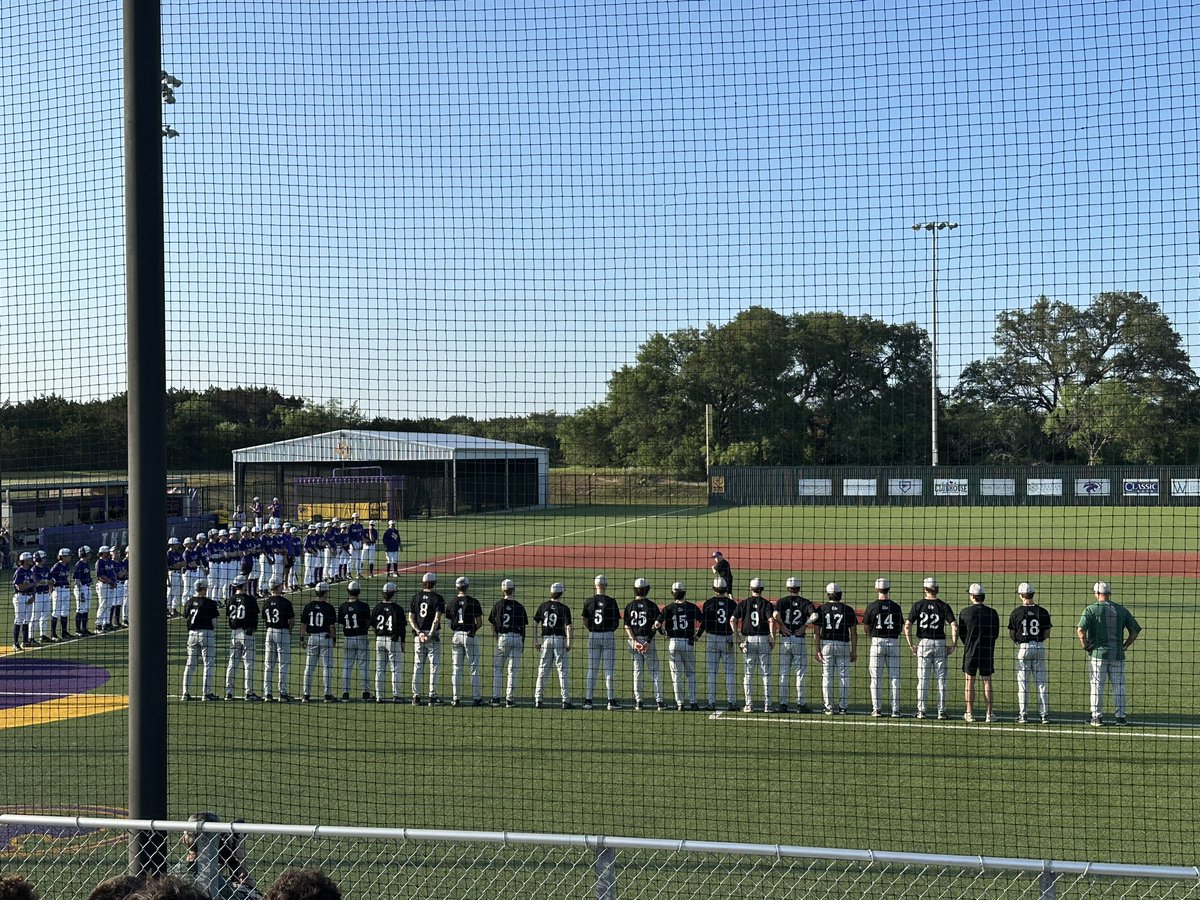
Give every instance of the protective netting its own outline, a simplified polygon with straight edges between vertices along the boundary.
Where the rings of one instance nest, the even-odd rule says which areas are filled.
[[[128,547],[121,21],[113,4],[12,2],[0,9],[2,144],[0,470],[6,603],[0,664],[0,753],[14,761],[8,809],[124,813],[128,795],[128,616],[168,616],[170,811],[263,821],[738,839],[916,851],[1191,864],[1197,842],[1197,615],[1200,392],[1197,370],[1196,10],[1193,4],[571,3],[168,3],[162,8],[167,316],[167,528],[157,546]],[[167,554],[169,582],[127,595],[120,561],[129,553]],[[533,892],[557,876],[527,861],[499,866]],[[680,862],[671,884],[723,885]],[[907,892],[856,873],[864,893]],[[994,874],[972,891],[1004,896]],[[451,880],[448,860],[421,866]]]

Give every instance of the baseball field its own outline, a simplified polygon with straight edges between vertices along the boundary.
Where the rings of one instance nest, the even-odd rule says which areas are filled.
[[[997,650],[996,725],[965,723],[959,654],[950,657],[949,721],[915,720],[915,659],[902,660],[904,719],[870,719],[865,638],[852,670],[852,716],[633,711],[629,655],[618,646],[618,711],[532,709],[537,644],[527,641],[517,709],[371,704],[179,703],[185,632],[181,620],[169,621],[170,665],[162,686],[170,698],[171,815],[206,809],[252,821],[540,831],[764,841],[879,849],[1193,865],[1200,796],[1192,773],[1200,755],[1200,703],[1195,692],[1200,626],[1196,602],[1198,518],[1193,509],[1055,507],[898,509],[838,507],[708,509],[600,507],[405,522],[400,595],[407,598],[430,569],[449,598],[455,576],[466,575],[487,612],[502,578],[512,578],[531,614],[557,579],[578,614],[599,572],[623,606],[635,576],[648,577],[661,603],[673,581],[684,581],[699,603],[709,594],[709,553],[720,548],[733,566],[736,596],[758,575],[775,598],[789,575],[801,577],[805,596],[819,598],[827,581],[839,581],[859,611],[873,598],[873,579],[885,575],[906,611],[926,575],[936,576],[955,610],[967,605],[966,585],[978,580],[1005,621],[1019,581],[1032,581],[1055,622],[1049,643],[1051,724],[1015,724],[1014,645],[1003,636]],[[119,632],[1,657],[0,753],[11,762],[6,807],[48,812],[125,806],[126,786],[126,633]],[[1089,728],[1085,661],[1073,629],[1097,579],[1105,579],[1145,629],[1128,662],[1130,725]],[[572,699],[583,699],[587,639],[578,624],[570,676]],[[215,691],[223,695],[227,631],[219,630]],[[291,665],[291,691],[298,695],[305,660],[297,638]],[[483,697],[492,696],[491,638],[483,640]],[[820,669],[810,658],[807,699],[819,707]],[[440,694],[450,697],[449,639],[443,649]],[[365,580],[364,598],[374,604],[384,578]],[[664,694],[673,706],[666,654],[661,647]],[[703,640],[697,652],[701,703],[705,696]],[[334,691],[341,695],[341,653],[335,661]],[[558,700],[553,672],[546,697]],[[298,612],[310,591],[294,597]]]

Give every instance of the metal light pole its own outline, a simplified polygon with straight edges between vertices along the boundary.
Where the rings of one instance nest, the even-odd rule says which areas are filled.
[[[926,230],[930,233],[931,241],[932,276],[931,281],[931,348],[930,356],[931,362],[931,466],[935,467],[939,465],[938,448],[938,391],[937,380],[938,376],[937,355],[937,235],[939,231],[958,228],[957,222],[940,221],[920,223],[911,226],[914,231]]]

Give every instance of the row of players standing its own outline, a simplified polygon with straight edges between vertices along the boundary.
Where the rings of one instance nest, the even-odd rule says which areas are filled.
[[[104,632],[126,626],[128,622],[129,548],[103,546],[99,548],[94,577],[91,564],[91,547],[81,546],[73,563],[69,548],[59,549],[54,564],[48,565],[45,551],[22,552],[12,576],[14,614],[13,649],[18,650],[93,634],[89,629],[92,601],[96,601],[95,629]],[[72,592],[75,600],[74,629],[70,630]]]
[[[754,711],[753,675],[762,675],[764,711],[788,711],[788,688],[794,676],[797,709],[806,713],[807,632],[814,629],[816,661],[821,665],[825,713],[847,713],[850,665],[856,660],[858,617],[837,584],[827,585],[825,602],[816,604],[801,596],[799,579],[788,578],[786,595],[773,602],[763,596],[764,583],[755,577],[748,598],[735,601],[724,578],[714,579],[714,594],[700,607],[687,600],[683,583],[672,584],[672,601],[661,608],[649,597],[650,583],[642,577],[634,581],[634,598],[623,610],[607,592],[606,577],[595,578],[597,593],[583,605],[583,621],[588,632],[588,663],[584,707],[592,709],[597,677],[603,675],[610,710],[621,706],[614,693],[615,634],[623,625],[633,669],[635,709],[648,708],[642,687],[648,673],[658,710],[665,707],[655,635],[665,635],[676,709],[698,709],[695,650],[697,640],[707,634],[708,710],[716,709],[717,673],[724,671],[729,709],[735,709],[735,643],[743,655],[743,711]],[[483,624],[483,611],[466,578],[456,579],[457,594],[449,604],[436,590],[436,576],[429,572],[405,611],[395,600],[395,584],[384,584],[382,601],[372,610],[361,600],[358,582],[349,585],[350,598],[336,611],[327,600],[328,584],[317,584],[317,597],[303,608],[300,619],[307,655],[302,698],[309,701],[318,664],[322,670],[325,701],[332,701],[332,663],[339,625],[344,639],[341,700],[349,700],[354,673],[359,675],[363,698],[382,701],[390,677],[393,702],[399,702],[407,623],[413,634],[412,703],[423,706],[421,687],[427,670],[430,704],[439,704],[440,629],[447,620],[453,633],[452,705],[463,703],[463,673],[470,673],[473,704],[483,705],[477,633]],[[946,660],[963,636],[969,722],[976,676],[983,678],[988,720],[992,717],[990,682],[1000,622],[977,583],[969,588],[972,604],[958,616],[938,597],[939,585],[926,578],[923,597],[906,616],[891,596],[887,579],[876,580],[877,599],[866,610],[862,621],[872,642],[870,660],[872,715],[881,716],[885,681],[891,684],[891,716],[900,716],[899,640],[902,634],[918,659],[918,718],[924,718],[931,681],[937,683],[937,717],[946,718]],[[562,599],[565,587],[556,582],[531,620],[507,578],[487,619],[496,638],[491,706],[514,706],[517,678],[529,625],[540,627],[540,654],[534,693],[534,707],[542,708],[545,683],[551,667],[557,671],[563,708],[570,708],[569,657],[574,637],[571,610]],[[1017,662],[1020,721],[1025,719],[1028,683],[1033,680],[1043,721],[1049,716],[1044,643],[1051,629],[1050,615],[1033,601],[1033,587],[1021,584],[1022,603],[1009,616],[1009,634],[1019,646]],[[294,610],[277,579],[261,615],[266,628],[264,698],[289,701],[288,671]],[[232,700],[236,664],[243,667],[245,699],[254,699],[254,633],[260,623],[257,602],[239,590],[225,606],[231,637],[225,697]],[[210,690],[218,606],[201,592],[186,604],[190,648],[182,691],[187,700],[194,666],[205,665],[205,699],[217,699]],[[367,628],[376,632],[375,694],[367,682]],[[777,636],[780,644],[778,704],[771,706],[772,658]]]

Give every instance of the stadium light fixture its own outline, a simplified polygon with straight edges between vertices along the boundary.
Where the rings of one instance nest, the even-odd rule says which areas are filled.
[[[912,229],[918,232],[924,230],[930,233],[931,241],[931,332],[930,336],[931,346],[930,358],[931,362],[931,466],[935,467],[939,465],[938,446],[938,390],[937,381],[938,377],[937,354],[937,236],[939,231],[956,229],[958,222],[940,221],[931,221],[911,225]]]

